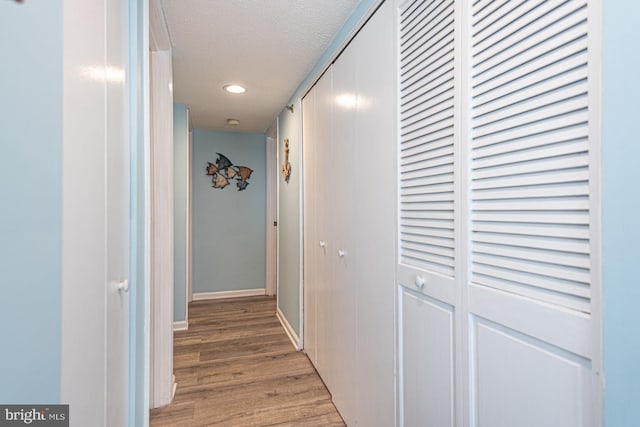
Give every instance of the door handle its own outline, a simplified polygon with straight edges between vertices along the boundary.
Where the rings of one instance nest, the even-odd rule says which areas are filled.
[[[125,279],[123,280],[118,282],[117,285],[117,290],[122,293],[124,293],[128,292],[129,288],[129,284],[127,279]]]
[[[325,248],[326,246],[326,242],[322,241],[321,242],[320,240],[319,245],[321,248]]]
[[[339,257],[345,257],[346,253],[344,250],[339,249],[337,252]]]

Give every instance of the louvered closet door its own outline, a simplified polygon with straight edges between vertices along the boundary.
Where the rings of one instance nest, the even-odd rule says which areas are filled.
[[[592,120],[594,101],[591,60],[590,7],[585,1],[478,1],[471,11],[471,97],[470,198],[470,281],[469,288],[471,424],[490,427],[525,426],[565,427],[599,425],[596,373],[598,361],[594,314],[594,224],[596,151]]]
[[[454,0],[437,1],[410,1],[401,3],[398,9],[400,112],[400,142],[399,249],[397,274],[399,306],[400,421],[403,426],[454,426],[454,379],[455,361],[454,346],[460,284],[459,273],[460,264],[456,214],[460,207],[456,180],[458,164],[459,138],[457,129],[455,61],[456,14]]]

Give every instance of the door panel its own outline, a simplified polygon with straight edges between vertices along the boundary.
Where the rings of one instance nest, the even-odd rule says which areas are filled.
[[[475,345],[471,350],[475,361],[473,382],[477,391],[477,400],[473,403],[477,409],[475,425],[481,426],[502,427],[520,426],[525,427],[547,426],[552,427],[581,427],[590,416],[587,412],[591,401],[588,375],[590,368],[589,361],[567,351],[500,325],[474,316],[471,327],[473,331],[472,341]]]
[[[328,256],[334,266],[333,279],[328,285],[331,303],[327,321],[330,339],[329,363],[333,377],[331,391],[334,403],[348,425],[354,425],[356,420],[355,408],[356,386],[354,379],[356,356],[356,293],[359,280],[355,264],[359,256],[359,243],[356,238],[355,229],[358,219],[358,206],[360,198],[358,194],[359,181],[349,177],[357,177],[360,166],[358,161],[356,128],[357,110],[356,75],[357,58],[355,50],[347,48],[332,66],[332,79],[333,83],[332,98],[333,105],[332,136],[330,142],[332,155],[325,165],[327,188],[331,190],[330,208],[327,213],[330,223],[332,250],[328,250]]]
[[[591,94],[589,8],[586,1],[558,2],[529,2],[485,8],[478,4],[471,7],[470,87],[469,208],[470,223],[469,284],[470,342],[469,362],[473,373],[469,379],[471,391],[472,425],[483,426],[534,425],[557,426],[597,425],[600,421],[591,414],[595,376],[593,364],[595,338],[592,311],[594,217],[592,211],[594,194],[592,178],[594,140],[591,119],[593,99]]]
[[[400,366],[403,373],[400,384],[401,402],[401,426],[454,426],[454,316],[453,307],[401,287],[399,294],[400,338]]]
[[[303,239],[304,247],[304,266],[303,270],[304,278],[304,350],[313,364],[317,367],[317,302],[318,284],[318,259],[320,255],[320,249],[317,228],[318,175],[316,167],[318,159],[316,132],[315,87],[305,97],[302,101],[303,129],[303,156],[304,192],[303,207],[304,229]]]
[[[129,296],[125,289],[128,284],[129,255],[129,103],[126,78],[128,59],[128,2],[123,0],[111,1],[106,2],[106,27],[107,41],[106,87],[107,109],[106,113],[107,171],[107,286],[107,369],[106,373],[107,395],[107,426],[123,426],[127,424],[128,413],[129,319]]]
[[[356,395],[356,412],[359,426],[393,426],[395,422],[395,294],[394,277],[395,245],[390,243],[394,241],[396,208],[388,197],[396,193],[395,146],[394,107],[395,93],[393,85],[395,69],[393,39],[393,9],[390,2],[385,2],[352,42],[352,48],[357,54],[357,146],[360,159],[357,172],[357,192],[353,195],[359,199],[357,207],[357,222],[352,224],[357,236],[355,240],[359,242],[356,269],[358,273],[357,308],[357,331],[356,338],[357,356],[355,377],[358,388]]]
[[[401,337],[399,360],[401,399],[399,417],[403,426],[443,426],[456,424],[456,401],[462,400],[454,393],[458,367],[453,343],[460,334],[455,331],[460,327],[456,319],[460,307],[461,277],[459,270],[461,265],[459,169],[460,133],[457,123],[460,108],[457,96],[456,57],[455,4],[453,0],[439,2],[403,2],[398,9],[399,117],[399,186],[398,265],[396,270],[399,296],[398,326]]]
[[[332,198],[329,192],[330,187],[326,182],[328,175],[325,171],[332,157],[332,122],[333,110],[331,69],[326,74],[315,86],[316,124],[317,159],[316,166],[318,184],[316,196],[316,220],[319,254],[317,260],[317,303],[318,310],[323,310],[323,315],[316,315],[317,354],[316,368],[329,388],[333,383],[333,373],[330,367],[328,358],[331,342],[328,327],[329,317],[324,310],[332,306],[331,295],[329,291],[333,281],[333,261],[330,257],[336,249],[332,240],[328,216],[332,207]]]
[[[403,273],[398,278],[400,284],[409,287],[419,287],[423,292],[450,295],[455,288],[455,263],[457,259],[455,233],[455,214],[457,206],[455,186],[455,170],[456,131],[454,127],[454,44],[453,19],[454,5],[453,0],[442,2],[417,2],[400,9],[400,42],[399,51],[400,73],[400,174],[399,263]],[[421,40],[441,40],[436,43],[417,43]],[[424,16],[429,18],[415,25],[415,20]]]

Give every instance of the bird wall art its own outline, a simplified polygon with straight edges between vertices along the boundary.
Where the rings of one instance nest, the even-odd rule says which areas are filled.
[[[212,188],[223,189],[230,184],[232,180],[236,179],[236,186],[238,191],[242,191],[246,189],[249,184],[248,180],[253,172],[251,168],[244,166],[235,166],[227,157],[217,152],[218,157],[215,162],[215,164],[207,161],[206,174],[212,177]]]

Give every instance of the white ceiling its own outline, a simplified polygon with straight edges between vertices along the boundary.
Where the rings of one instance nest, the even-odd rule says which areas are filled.
[[[174,101],[189,105],[193,127],[217,130],[263,133],[270,127],[298,86],[310,71],[356,6],[359,0],[161,0],[173,49],[173,73]],[[242,95],[233,95],[223,92],[222,86],[229,83],[238,83],[247,87],[248,92]],[[226,124],[226,118],[240,119],[240,126],[231,127]]]

